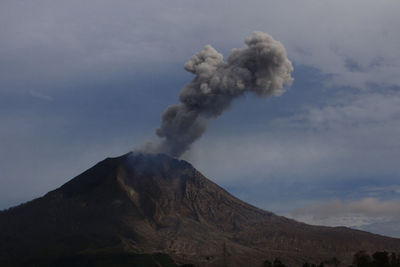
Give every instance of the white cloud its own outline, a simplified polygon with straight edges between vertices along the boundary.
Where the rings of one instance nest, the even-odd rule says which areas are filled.
[[[3,63],[0,67],[3,74],[0,79],[11,83],[23,80],[27,81],[83,79],[98,79],[123,71],[130,73],[130,69],[152,71],[161,65],[165,68],[174,63],[182,64],[206,44],[211,44],[226,54],[233,47],[243,46],[242,39],[256,29],[270,33],[287,47],[290,57],[296,63],[312,66],[331,76],[327,84],[338,86],[367,87],[374,83],[384,86],[400,85],[400,56],[397,45],[400,41],[400,36],[397,26],[400,22],[399,12],[400,2],[393,0],[382,1],[358,0],[350,2],[341,0],[331,1],[256,1],[208,1],[197,2],[176,0],[166,2],[158,0],[144,1],[77,1],[59,2],[41,0],[33,2],[23,1],[2,1],[0,11],[1,36],[0,53]]]
[[[400,144],[397,139],[400,134],[400,92],[389,92],[350,94],[344,94],[334,99],[324,107],[309,107],[295,116],[278,118],[274,121],[269,123],[262,129],[250,129],[244,133],[226,132],[213,132],[212,127],[202,140],[195,144],[192,150],[187,156],[197,167],[210,177],[215,177],[223,181],[243,180],[247,177],[252,177],[256,180],[281,179],[304,180],[347,178],[378,178],[383,179],[400,175],[400,167],[398,163],[400,156]]]
[[[400,199],[383,201],[377,198],[364,198],[358,200],[348,201],[344,201],[337,199],[326,202],[318,202],[295,210],[290,214],[288,216],[300,221],[315,225],[338,226],[346,226],[374,232],[391,236],[400,237],[400,228],[398,227],[400,220]]]
[[[53,97],[50,96],[41,92],[33,90],[30,90],[29,93],[31,96],[42,100],[49,101],[53,101]]]
[[[276,118],[255,129],[241,130],[245,126],[238,123],[237,128],[231,127],[231,131],[217,132],[211,128],[204,138],[197,143],[186,157],[208,177],[221,184],[245,184],[250,188],[263,187],[267,195],[272,190],[269,185],[277,187],[277,181],[281,184],[299,183],[299,190],[308,185],[324,192],[324,180],[333,185],[337,181],[349,181],[349,187],[354,186],[354,194],[349,190],[345,192],[340,192],[340,186],[329,193],[329,198],[339,198],[325,203],[326,196],[317,191],[314,197],[312,191],[291,198],[289,194],[281,197],[288,201],[279,206],[282,202],[278,196],[270,203],[263,203],[262,196],[246,197],[261,206],[272,208],[279,213],[307,223],[334,226],[348,226],[383,234],[400,237],[400,231],[397,226],[400,222],[400,201],[398,197],[399,185],[389,186],[392,180],[400,175],[398,160],[400,153],[398,138],[400,134],[400,91],[382,91],[377,92],[341,93],[322,106],[308,106],[294,116]],[[340,200],[341,196],[350,199],[355,196],[360,200]],[[291,213],[287,211],[300,206],[297,210]],[[382,200],[382,197],[391,197],[393,200]]]
[[[353,201],[344,201],[337,199],[331,201],[326,203],[313,204],[313,205],[295,210],[294,215],[303,215],[307,214],[309,215],[320,216],[321,218],[328,217],[333,217],[345,215],[362,215],[368,217],[393,217],[400,218],[400,200],[382,201],[380,199],[371,197]]]

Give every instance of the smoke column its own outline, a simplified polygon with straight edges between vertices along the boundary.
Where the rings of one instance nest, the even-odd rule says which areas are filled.
[[[161,127],[157,129],[156,134],[163,139],[157,147],[152,149],[167,154],[178,157],[191,147],[189,146],[200,137],[206,129],[207,119],[219,117],[224,111],[228,109],[233,99],[237,98],[248,92],[254,93],[261,97],[278,96],[285,92],[284,85],[290,85],[293,81],[291,74],[293,67],[287,56],[284,46],[269,35],[262,32],[255,32],[244,41],[248,47],[244,49],[234,49],[225,62],[223,56],[210,45],[206,45],[203,50],[193,56],[184,66],[185,70],[193,73],[196,77],[180,91],[179,97],[180,103],[167,108],[162,117]]]

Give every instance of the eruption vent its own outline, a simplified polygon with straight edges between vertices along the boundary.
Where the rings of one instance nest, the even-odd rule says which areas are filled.
[[[283,85],[290,85],[293,80],[291,74],[293,67],[287,56],[284,46],[269,35],[262,32],[255,32],[244,41],[249,48],[243,49],[234,49],[225,62],[223,56],[210,45],[206,45],[203,50],[193,56],[184,66],[186,70],[196,75],[194,79],[182,89],[179,95],[180,104],[169,106],[163,114],[161,126],[155,133],[163,140],[157,147],[151,149],[177,157],[178,157],[188,150],[191,144],[201,136],[206,129],[207,119],[219,117],[230,105],[233,99],[237,98],[247,92],[251,92],[261,97],[278,96],[285,92]]]

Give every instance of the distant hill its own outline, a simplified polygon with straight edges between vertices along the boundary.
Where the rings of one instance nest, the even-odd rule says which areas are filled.
[[[93,266],[108,266],[106,262],[113,262],[115,266],[124,266],[128,262],[137,264],[129,266],[176,266],[184,263],[199,266],[262,266],[263,261],[278,257],[289,266],[300,266],[305,262],[319,262],[336,257],[345,263],[350,263],[354,253],[361,250],[372,252],[382,250],[400,252],[400,240],[342,227],[332,227],[312,226],[279,216],[252,206],[236,198],[206,178],[186,161],[178,160],[162,154],[157,155],[129,153],[120,157],[106,159],[60,187],[42,197],[16,207],[0,212],[0,266],[34,264],[38,265],[77,266],[79,262]]]

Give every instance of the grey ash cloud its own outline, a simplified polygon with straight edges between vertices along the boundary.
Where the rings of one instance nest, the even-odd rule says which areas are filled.
[[[253,93],[260,97],[280,96],[285,90],[283,85],[290,85],[293,81],[292,75],[293,67],[287,56],[284,46],[269,35],[262,32],[255,32],[245,40],[247,49],[234,49],[225,62],[223,56],[210,45],[205,46],[203,50],[193,56],[184,66],[185,70],[195,74],[195,78],[180,91],[178,105],[169,106],[163,114],[160,128],[155,133],[163,140],[157,146],[150,145],[150,150],[166,153],[173,156],[179,157],[205,132],[207,125],[207,120],[218,117],[229,108],[233,100],[247,93]]]

